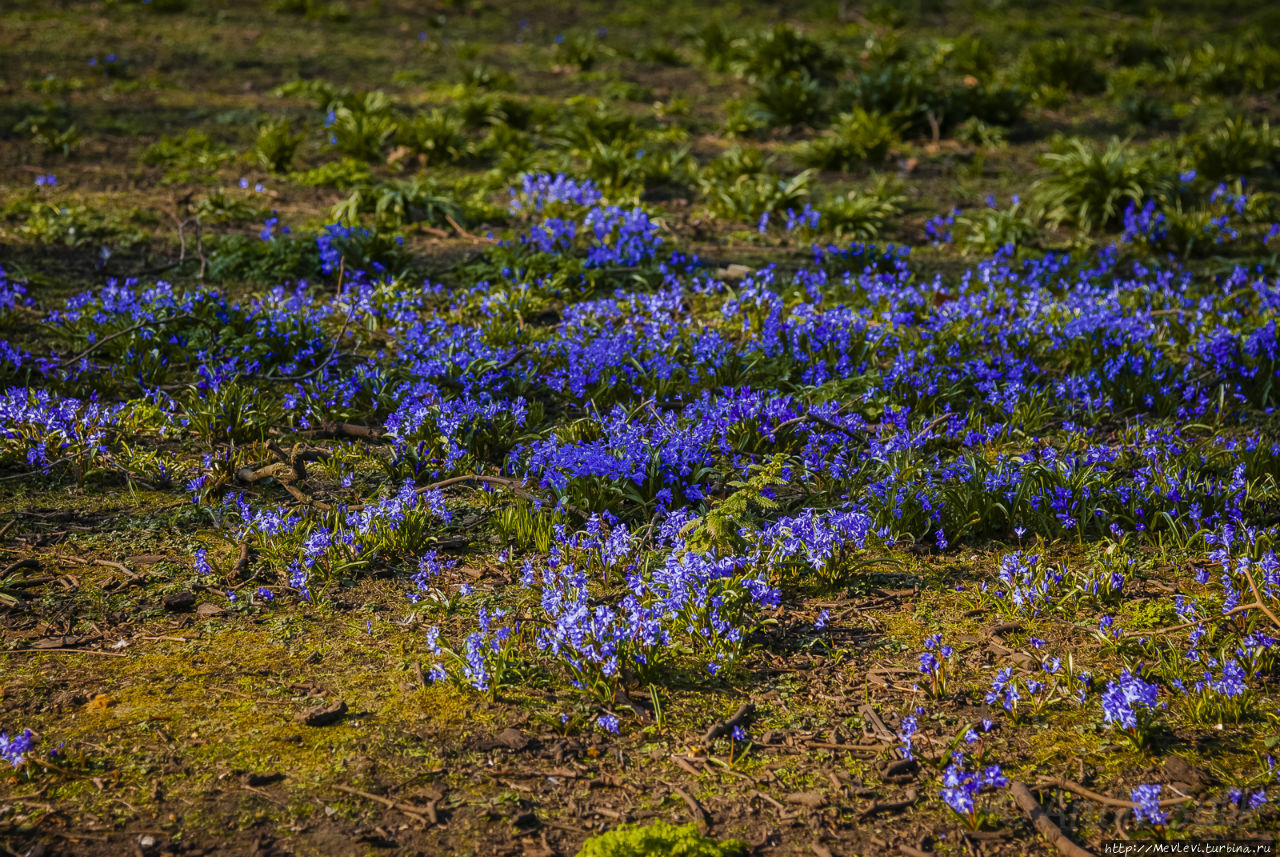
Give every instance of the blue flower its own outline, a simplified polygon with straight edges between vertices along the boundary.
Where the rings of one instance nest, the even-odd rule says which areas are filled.
[[[1140,823],[1144,822],[1156,826],[1164,826],[1168,820],[1168,816],[1160,807],[1160,796],[1162,789],[1162,785],[1140,785],[1132,790],[1130,796],[1135,805],[1133,809],[1134,819]]]
[[[1119,679],[1108,683],[1102,694],[1104,721],[1126,730],[1134,730],[1138,728],[1140,714],[1154,710],[1157,705],[1158,687],[1145,681],[1128,670],[1124,670]]]
[[[34,748],[34,736],[31,730],[27,729],[23,733],[15,735],[11,738],[5,732],[0,732],[0,758],[8,762],[15,768],[20,767],[25,761],[26,756]]]
[[[943,799],[951,809],[968,820],[971,825],[976,824],[977,814],[976,798],[985,790],[1006,786],[1008,782],[999,765],[993,765],[979,771],[969,771],[964,768],[964,753],[957,752],[952,755],[952,762],[943,772],[941,795]]]

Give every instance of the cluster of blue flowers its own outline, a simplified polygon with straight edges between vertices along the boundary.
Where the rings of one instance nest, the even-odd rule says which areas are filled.
[[[510,207],[513,213],[532,213],[537,218],[526,231],[519,234],[517,245],[528,253],[556,256],[583,254],[587,267],[634,266],[654,258],[662,242],[659,223],[641,207],[625,208],[604,203],[602,194],[591,181],[577,182],[562,176],[534,174],[523,176],[520,190],[512,189]],[[553,209],[557,216],[549,216]]]
[[[1002,771],[999,765],[992,765],[980,770],[966,770],[963,753],[957,752],[952,755],[952,760],[943,773],[941,796],[950,808],[965,819],[972,828],[977,826],[979,797],[984,791],[1007,786],[1009,781]]]
[[[1246,214],[1253,196],[1246,190],[1242,181],[1234,188],[1220,182],[1209,195],[1205,207],[1196,210],[1196,217],[1184,212],[1177,201],[1170,203],[1153,199],[1146,200],[1140,207],[1132,201],[1128,204],[1122,216],[1123,228],[1119,243],[1177,252],[1221,252],[1227,249],[1265,251],[1280,232],[1280,223],[1272,223],[1264,232],[1252,227],[1253,219]]]
[[[1162,786],[1158,784],[1152,785],[1141,785],[1131,790],[1131,799],[1134,803],[1133,812],[1135,819],[1140,823],[1144,823],[1159,827],[1165,825],[1168,820],[1168,814],[1160,807],[1160,798],[1162,790]]]
[[[520,187],[509,189],[510,198],[509,209],[513,214],[529,211],[540,213],[547,207],[559,204],[587,208],[595,206],[603,200],[603,194],[592,180],[577,180],[563,174],[531,173],[520,176]]]
[[[1018,543],[998,560],[994,580],[962,596],[1024,621],[1082,604],[1116,606],[1143,577],[1131,558],[1078,569],[1045,560],[1044,541],[1062,537],[1207,543],[1209,561],[1173,603],[1188,641],[1174,659],[1092,678],[1033,639],[1037,663],[994,670],[985,702],[1013,723],[1062,699],[1141,742],[1167,698],[1243,699],[1274,664],[1275,639],[1247,621],[1215,634],[1209,624],[1280,596],[1274,525],[1280,445],[1260,420],[1280,403],[1280,284],[1259,269],[1240,265],[1209,276],[1169,261],[1128,262],[1119,248],[1022,258],[1004,250],[948,275],[926,273],[903,247],[816,245],[796,271],[768,265],[730,283],[695,259],[663,251],[662,227],[645,209],[611,206],[593,182],[540,174],[523,176],[509,201],[519,234],[492,251],[494,277],[462,288],[415,286],[353,267],[343,248],[360,233],[331,225],[315,239],[322,270],[345,273],[342,292],[292,283],[240,300],[211,289],[117,280],[42,313],[55,348],[37,356],[0,342],[0,465],[56,475],[97,471],[181,485],[301,598],[315,598],[339,578],[381,565],[403,570],[415,612],[466,606],[461,632],[428,631],[429,677],[493,693],[523,673],[513,665],[526,658],[607,708],[623,688],[678,668],[721,682],[796,586],[844,582],[888,548],[941,553],[972,543]],[[486,491],[479,509],[528,523],[529,538],[512,538],[502,561],[517,573],[519,609],[459,584],[436,539],[455,513],[437,484],[458,477]],[[285,508],[266,491],[237,489],[245,449],[262,450],[274,431],[336,437],[319,496]],[[981,793],[1005,783],[1000,767],[970,767],[957,755],[943,773],[943,800],[976,824]],[[959,659],[939,634],[927,636],[917,666],[932,697],[943,698]],[[1159,209],[1133,208],[1125,218],[1129,245],[1164,228]],[[24,288],[0,274],[0,313],[39,313]],[[174,442],[138,455],[137,435],[200,442],[207,455],[183,454]],[[1163,825],[1156,788],[1134,793],[1138,820]],[[1129,637],[1109,615],[1098,622],[1100,644],[1122,652]],[[901,719],[899,734],[908,757],[924,741],[916,711]],[[742,492],[747,510],[708,536],[715,512]],[[787,211],[787,230],[817,230],[816,211]],[[929,223],[933,240],[949,241],[954,214]],[[0,739],[11,762],[30,750],[21,737]],[[624,726],[610,709],[591,722],[610,735]],[[1213,202],[1237,214],[1249,203],[1227,190]],[[578,295],[557,276],[562,267],[593,287]],[[211,549],[195,552],[195,571],[215,575]],[[992,726],[962,736],[969,754]],[[350,434],[369,446],[335,453]],[[283,233],[274,217],[264,225],[267,241]],[[254,604],[268,605],[274,590],[258,588]],[[776,466],[772,483],[751,481]]]
[[[0,758],[9,763],[15,768],[22,766],[26,760],[26,756],[34,749],[35,740],[32,730],[28,729],[11,737],[6,732],[0,732]]]
[[[1101,697],[1103,716],[1105,722],[1136,736],[1140,733],[1145,723],[1160,704],[1158,700],[1159,689],[1156,684],[1146,681],[1139,674],[1125,669],[1118,678],[1107,683]]]

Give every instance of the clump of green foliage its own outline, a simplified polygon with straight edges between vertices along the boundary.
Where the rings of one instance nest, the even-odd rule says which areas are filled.
[[[1118,223],[1129,201],[1141,205],[1146,199],[1166,196],[1172,189],[1175,177],[1170,165],[1153,152],[1113,139],[1103,146],[1093,145],[1080,138],[1067,138],[1056,143],[1052,151],[1042,156],[1041,162],[1051,173],[1036,184],[1036,200],[1045,212],[1046,219],[1053,225],[1074,225],[1086,232],[1113,227]]]
[[[190,128],[181,136],[162,136],[160,140],[147,147],[140,156],[144,165],[165,167],[164,182],[169,183],[196,181],[209,181],[216,170],[233,159],[234,154],[229,146],[213,139],[207,133]]]
[[[380,160],[386,148],[397,131],[397,121],[392,112],[392,104],[388,96],[380,91],[374,91],[352,99],[341,106],[332,109],[332,118],[328,125],[332,140],[341,152],[354,158],[370,161]]]
[[[1097,94],[1105,89],[1107,80],[1106,75],[1100,67],[1094,54],[1077,40],[1056,39],[1051,41],[1036,42],[1029,46],[1022,58],[1020,74],[1024,81],[1034,86],[1052,87],[1080,94]]]
[[[274,173],[285,173],[291,168],[295,155],[304,135],[293,131],[288,119],[283,118],[265,122],[259,127],[253,150],[253,156],[262,167]]]
[[[585,842],[577,857],[732,857],[746,853],[747,847],[743,841],[733,839],[718,841],[699,834],[693,824],[677,827],[661,820],[649,825],[629,825],[592,837]]]
[[[830,133],[815,139],[802,150],[801,157],[809,165],[820,169],[848,171],[867,163],[876,163],[884,161],[893,145],[899,141],[898,124],[891,118],[856,107],[852,111],[840,115],[836,120]]]
[[[591,69],[601,59],[611,52],[593,35],[580,32],[572,32],[559,39],[554,48],[554,61],[557,66],[572,68],[584,71]]]
[[[1280,52],[1270,45],[1249,41],[1237,40],[1220,44],[1206,43],[1188,54],[1166,59],[1164,74],[1171,82],[1202,94],[1219,95],[1240,95],[1271,90],[1280,84]]]
[[[1251,175],[1261,170],[1273,169],[1280,161],[1280,134],[1273,131],[1267,119],[1257,123],[1239,115],[1213,122],[1210,126],[1184,140],[1180,148],[1189,151],[1192,163],[1199,174],[1206,178],[1217,180]]]
[[[767,212],[771,213],[801,207],[808,198],[813,175],[810,170],[788,177],[769,171],[741,174],[731,181],[703,180],[702,187],[709,208],[720,217],[752,220]]]
[[[827,108],[826,92],[820,82],[804,70],[764,80],[756,84],[749,99],[730,104],[725,127],[727,133],[739,136],[747,136],[770,130],[818,124],[826,114]]]
[[[744,524],[758,516],[777,510],[781,506],[773,496],[773,489],[786,483],[785,456],[777,455],[764,465],[753,466],[754,474],[744,480],[731,480],[727,486],[737,489],[722,502],[714,506],[703,516],[685,525],[686,544],[692,549],[701,551],[740,549],[746,542],[742,532]]]
[[[1018,198],[1008,208],[990,207],[964,213],[956,218],[959,245],[967,251],[979,253],[993,253],[1006,246],[1017,248],[1034,244],[1041,232],[1040,218],[1037,212],[1030,211]]]
[[[468,156],[470,147],[464,132],[464,121],[459,117],[440,110],[430,110],[399,121],[396,132],[396,141],[420,157],[423,162],[430,165],[453,164],[460,162]]]
[[[970,75],[957,79],[944,68],[930,67],[919,62],[908,60],[879,66],[863,72],[841,86],[835,98],[837,105],[848,104],[859,106],[870,112],[892,117],[904,136],[940,136],[971,117],[992,125],[1007,126],[1017,123],[1026,104],[1026,93],[1018,86],[980,80]]]
[[[49,154],[70,155],[79,145],[81,138],[70,118],[66,104],[47,99],[40,108],[27,114],[14,127],[15,132],[27,136]]]
[[[451,218],[456,221],[463,217],[462,210],[449,192],[430,180],[417,177],[407,182],[395,182],[356,189],[332,210],[332,215],[335,222],[359,223],[362,215],[372,214],[376,226],[382,230],[394,230],[407,224],[422,222],[437,227],[447,226]]]
[[[906,199],[898,185],[881,176],[868,188],[830,197],[818,205],[823,229],[842,237],[862,241],[876,240],[884,235],[893,219],[902,213]]]

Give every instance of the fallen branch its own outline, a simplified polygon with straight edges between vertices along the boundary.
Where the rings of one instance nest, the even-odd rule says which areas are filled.
[[[469,482],[481,482],[499,485],[510,488],[514,492],[530,500],[540,500],[539,496],[522,480],[510,477],[490,476],[478,474],[466,474],[452,477],[420,487],[416,489],[419,494],[457,484]],[[567,503],[558,503],[557,507],[561,507],[585,520],[591,518],[590,513],[575,506]]]
[[[338,421],[325,420],[317,429],[294,431],[295,434],[305,437],[352,437],[379,443],[384,440],[381,430],[371,427]]]
[[[491,476],[476,474],[466,474],[449,478],[417,488],[418,494],[468,482],[483,482],[519,488],[528,490],[526,484],[521,480],[509,477]]]
[[[476,242],[494,244],[498,243],[496,239],[478,236],[469,232],[460,225],[452,216],[445,214],[444,216],[449,225],[456,231],[458,235]]]
[[[711,828],[711,820],[709,815],[705,809],[689,794],[680,788],[673,788],[672,793],[682,799],[690,809],[694,816],[699,832],[705,835],[709,833]]]
[[[43,467],[39,469],[15,474],[11,474],[0,477],[0,481],[6,481],[18,479],[24,479],[40,475],[49,475],[55,466],[72,461],[72,457],[65,457],[48,463]]]
[[[754,714],[754,705],[750,703],[744,703],[729,719],[715,724],[707,730],[702,739],[703,745],[709,745],[719,738],[732,733],[735,728],[741,725]]]
[[[118,562],[102,559],[97,559],[92,562],[97,565],[116,569],[124,573],[131,580],[138,580],[139,576],[124,564]]]
[[[305,505],[312,506],[322,511],[331,511],[332,507],[330,504],[317,500],[297,487],[290,481],[281,482],[281,486],[300,503]]]
[[[785,811],[785,807],[778,801],[762,791],[756,790],[751,793],[751,796],[758,798],[768,803],[780,811]]]
[[[1269,608],[1265,605],[1263,597],[1260,592],[1253,574],[1252,568],[1247,564],[1242,564],[1245,575],[1255,599],[1255,606],[1265,614],[1272,622],[1275,627],[1280,631],[1280,618]]]
[[[239,554],[235,562],[232,567],[230,576],[233,581],[238,582],[247,579],[249,575],[250,555],[250,547],[247,541],[241,543],[239,547]]]
[[[379,803],[389,808],[398,810],[407,816],[425,825],[429,824],[434,825],[438,823],[438,814],[434,802],[424,807],[420,807],[396,801],[342,784],[332,784],[334,789]]]
[[[40,570],[40,565],[39,560],[32,558],[25,558],[14,561],[4,568],[0,573],[0,577],[6,577],[16,571],[28,568],[36,570]]]
[[[912,797],[903,801],[882,803],[878,802],[874,803],[859,815],[863,820],[883,814],[896,814],[912,807],[917,803],[919,797]]]
[[[124,653],[111,652],[99,650],[83,649],[68,647],[53,647],[49,648],[32,648],[0,650],[0,655],[19,654],[56,653],[71,653],[112,657],[127,657]]]
[[[518,360],[532,352],[532,348],[528,346],[521,346],[509,357],[501,363],[494,367],[493,372],[499,372],[504,370],[515,364]]]
[[[349,313],[326,358],[311,369],[301,374],[290,376],[272,376],[269,372],[265,375],[253,376],[268,381],[294,383],[308,380],[314,377],[330,365],[339,354],[338,349],[350,323],[351,317]]]
[[[1216,616],[1206,617],[1176,625],[1153,629],[1141,629],[1125,632],[1122,636],[1126,638],[1147,637],[1179,631],[1206,623],[1220,620],[1233,615],[1246,612],[1253,609],[1259,609],[1271,618],[1280,629],[1280,619],[1276,618],[1274,614],[1263,605],[1260,598],[1249,604],[1239,605]],[[1075,626],[1087,630],[1094,630],[1085,626]]]
[[[26,578],[14,581],[0,581],[0,588],[13,589],[23,589],[30,588],[54,582],[62,578],[51,576],[41,576],[43,577]]]
[[[927,433],[939,424],[945,421],[949,421],[955,415],[951,413],[946,413],[932,420],[921,428],[912,439],[911,444],[913,445],[921,441]]]
[[[686,772],[696,777],[701,773],[689,761],[678,755],[673,755],[669,757],[672,762]]]
[[[1057,825],[1053,823],[1025,784],[1019,781],[1013,781],[1009,787],[1016,803],[1027,815],[1039,833],[1051,844],[1067,857],[1095,857],[1092,853],[1081,847],[1068,838]]]
[[[810,421],[818,423],[828,428],[845,434],[854,439],[860,439],[859,434],[853,430],[829,419],[807,411],[804,415],[781,422],[771,429],[771,433],[775,434],[780,429]]]
[[[183,314],[162,319],[144,321],[106,336],[92,343],[89,347],[59,363],[57,368],[63,368],[79,361],[107,343],[126,334],[132,333],[149,326],[160,326],[172,322],[186,320],[195,320],[196,316],[188,314]]]
[[[1094,791],[1074,781],[1064,778],[1058,778],[1035,784],[1035,789],[1046,789],[1053,788],[1073,793],[1104,805],[1131,809],[1142,805],[1133,801],[1110,797]],[[1159,801],[1158,805],[1162,807],[1179,805],[1194,800],[1189,796],[1183,796]]]

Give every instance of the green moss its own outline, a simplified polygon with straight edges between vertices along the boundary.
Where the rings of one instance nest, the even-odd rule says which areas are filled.
[[[699,834],[693,824],[678,827],[661,821],[648,825],[630,825],[593,837],[585,842],[577,857],[727,857],[746,853],[747,847],[744,842],[732,839],[721,842]]]

